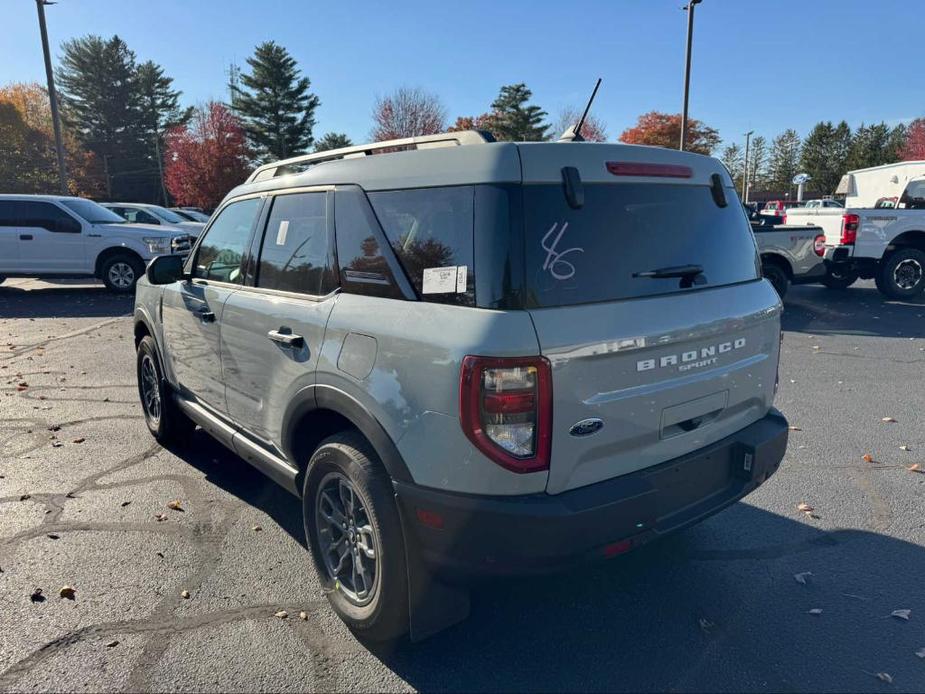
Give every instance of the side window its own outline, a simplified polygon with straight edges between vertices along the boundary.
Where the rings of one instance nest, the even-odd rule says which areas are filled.
[[[911,181],[907,186],[900,200],[900,207],[904,207],[907,209],[925,209],[925,180]]]
[[[468,305],[475,305],[473,256],[474,190],[471,186],[417,189],[369,193],[369,199],[391,246],[416,290],[427,301]]]
[[[59,231],[63,228],[70,228],[74,226],[74,219],[51,203],[35,201],[23,201],[18,203],[18,209],[19,225],[28,227],[43,228],[51,232]]]
[[[160,220],[156,217],[144,210],[131,210],[135,217],[131,221],[139,223],[158,225],[161,224]]]
[[[262,202],[261,198],[252,198],[233,203],[224,208],[206,232],[198,248],[191,275],[197,278],[241,284],[243,280],[241,265],[250,238],[250,234]]]
[[[326,209],[327,194],[322,192],[279,195],[275,197],[263,239],[258,268],[257,287],[315,295],[324,295],[333,290],[334,286]]]
[[[341,286],[346,292],[389,298],[404,298],[388,260],[383,254],[382,245],[387,243],[363,191],[356,186],[346,186],[335,190],[335,234]]]
[[[8,201],[0,200],[0,227],[9,227],[18,225],[16,210],[17,203],[13,201]]]

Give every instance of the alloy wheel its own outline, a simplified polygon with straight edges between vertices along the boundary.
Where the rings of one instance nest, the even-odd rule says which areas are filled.
[[[141,369],[141,386],[142,400],[145,412],[155,427],[159,424],[162,412],[160,392],[156,368],[150,355],[145,354],[142,360]]]
[[[108,277],[111,283],[120,289],[127,289],[131,287],[135,278],[135,271],[129,263],[119,261],[115,263],[109,268]]]
[[[913,258],[907,258],[898,263],[893,271],[893,279],[896,286],[903,290],[911,290],[916,288],[921,282],[923,278],[923,268],[919,261]]]

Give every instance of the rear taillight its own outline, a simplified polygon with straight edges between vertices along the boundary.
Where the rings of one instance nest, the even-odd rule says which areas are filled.
[[[825,250],[825,234],[818,234],[814,240],[814,251],[816,255],[820,257],[824,256]]]
[[[678,165],[632,162],[622,162],[610,161],[605,163],[607,171],[613,175],[620,176],[672,177],[677,178],[690,178],[694,175],[692,168],[684,165]]]
[[[787,217],[786,212],[785,210],[782,216],[782,220],[781,223],[782,225],[786,225],[787,223]]]
[[[544,357],[512,358],[498,358],[466,356],[462,364],[460,379],[460,420],[464,432],[479,450],[496,463],[514,472],[525,473],[548,469],[551,449],[552,403],[551,367]]]
[[[859,216],[855,214],[844,214],[843,217],[840,243],[843,245],[853,245],[856,240],[859,223]]]

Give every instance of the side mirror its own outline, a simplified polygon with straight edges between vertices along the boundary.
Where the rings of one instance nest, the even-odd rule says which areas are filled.
[[[53,231],[60,233],[80,233],[82,229],[80,223],[72,218],[68,217],[55,220],[53,224]]]
[[[148,265],[146,269],[146,277],[149,283],[153,285],[163,285],[172,283],[184,278],[183,267],[183,258],[178,255],[162,255],[154,258]]]

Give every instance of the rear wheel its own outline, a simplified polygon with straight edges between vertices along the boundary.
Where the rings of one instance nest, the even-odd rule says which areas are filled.
[[[774,263],[765,263],[762,268],[764,277],[768,279],[774,287],[781,299],[783,299],[789,289],[790,281],[787,272],[781,267]]]
[[[177,444],[184,441],[196,426],[180,410],[173,398],[170,388],[162,374],[155,343],[152,337],[145,335],[140,342],[137,351],[137,378],[140,398],[146,423],[153,436],[163,445]]]
[[[877,287],[882,293],[891,298],[898,299],[914,298],[925,290],[925,252],[916,248],[900,248],[881,261],[877,277]]]
[[[125,253],[119,253],[111,256],[104,261],[101,268],[101,278],[108,289],[115,292],[126,293],[133,291],[137,280],[144,274],[144,265],[138,257]]]
[[[369,444],[357,432],[344,432],[330,437],[321,443],[312,456],[303,491],[303,508],[305,532],[319,577],[330,604],[341,619],[359,636],[376,642],[395,638],[408,631],[408,585],[403,535],[390,479]]]
[[[825,277],[820,282],[829,289],[842,290],[848,288],[858,280],[859,276],[856,271],[836,266],[830,266]]]

